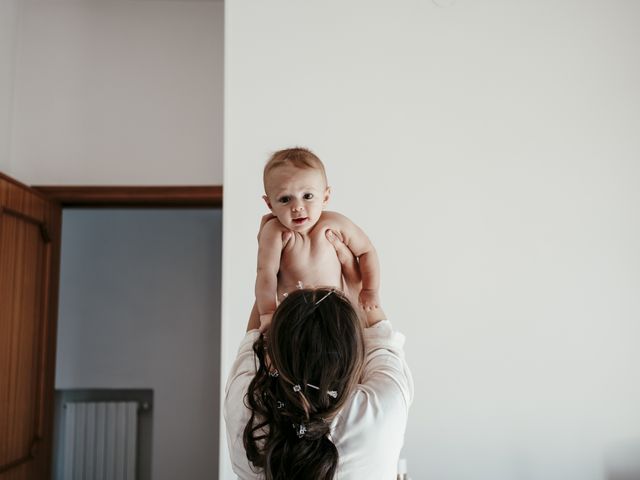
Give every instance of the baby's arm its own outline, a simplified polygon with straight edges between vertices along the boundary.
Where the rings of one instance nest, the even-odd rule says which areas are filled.
[[[331,229],[326,231],[326,237],[335,249],[342,268],[342,273],[349,292],[360,291],[362,286],[362,279],[360,269],[356,258],[348,248]],[[381,307],[368,309],[364,311],[364,315],[358,312],[365,328],[374,325],[380,321],[387,319]]]
[[[281,254],[283,246],[283,233],[281,225],[276,219],[268,221],[263,227],[259,235],[259,241],[257,271],[255,289],[255,293],[258,312],[260,316],[260,326],[261,330],[267,327],[276,308],[277,288],[277,276],[279,271],[280,265]]]
[[[379,307],[380,302],[379,298],[380,274],[379,262],[376,250],[366,234],[356,225],[346,217],[335,212],[326,212],[330,217],[330,224],[334,225],[333,229],[337,231],[345,244],[358,259],[362,278],[362,288],[359,297],[359,301],[363,308],[367,310]]]

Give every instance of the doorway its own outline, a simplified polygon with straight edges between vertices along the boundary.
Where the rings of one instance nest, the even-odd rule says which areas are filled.
[[[83,209],[65,208],[63,214],[57,352],[55,390],[80,389],[153,389],[153,411],[151,477],[159,480],[179,478],[215,478],[218,472],[220,303],[221,287],[222,213],[220,209],[121,209],[115,208]],[[61,454],[59,445],[54,445],[54,454]]]

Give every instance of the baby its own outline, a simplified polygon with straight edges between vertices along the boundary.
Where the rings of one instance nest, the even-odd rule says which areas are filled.
[[[274,153],[265,166],[263,177],[265,191],[264,200],[275,217],[265,223],[259,234],[258,264],[255,290],[257,309],[260,316],[260,328],[264,331],[269,324],[273,313],[280,300],[295,288],[329,286],[344,290],[341,268],[335,249],[326,237],[328,229],[341,239],[358,259],[362,278],[362,288],[356,301],[367,311],[378,308],[379,265],[376,251],[364,232],[346,217],[336,212],[323,211],[330,197],[330,193],[323,164],[315,154],[305,148],[292,148]]]

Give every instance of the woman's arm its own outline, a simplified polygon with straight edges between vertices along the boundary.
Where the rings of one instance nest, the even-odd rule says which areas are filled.
[[[382,309],[380,307],[364,311],[366,321],[364,335],[366,358],[361,384],[369,391],[365,397],[374,402],[384,414],[385,421],[394,425],[388,431],[400,436],[396,443],[402,442],[406,424],[409,407],[413,400],[414,392],[413,379],[404,357],[404,345],[405,337],[401,334],[394,331]],[[342,272],[348,287],[358,288],[360,284],[360,274],[357,262],[352,252],[333,231],[327,230],[327,238],[335,248],[342,267]]]
[[[258,312],[257,303],[256,304],[255,300],[252,308],[247,326],[247,332],[252,331],[250,330],[260,329],[260,316]]]

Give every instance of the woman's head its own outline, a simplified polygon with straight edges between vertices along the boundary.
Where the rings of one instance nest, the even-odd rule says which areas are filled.
[[[337,449],[327,437],[332,419],[350,397],[360,377],[364,356],[362,330],[357,314],[348,300],[341,294],[331,288],[297,290],[290,293],[275,312],[267,338],[261,337],[253,347],[259,360],[259,369],[248,390],[247,403],[252,412],[252,416],[244,431],[244,442],[249,460],[256,466],[264,469],[268,479],[312,478],[317,479],[333,478],[338,460]]]
[[[311,400],[309,414],[314,414],[313,409],[330,410],[348,397],[358,380],[363,357],[362,332],[358,317],[349,301],[341,294],[332,289],[294,290],[282,303],[274,314],[266,345],[269,357],[271,371],[277,370],[280,381],[289,397]],[[300,384],[302,395],[298,395],[292,388]],[[334,397],[326,392],[337,392]]]

